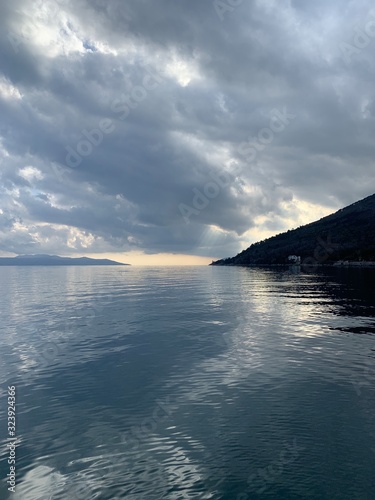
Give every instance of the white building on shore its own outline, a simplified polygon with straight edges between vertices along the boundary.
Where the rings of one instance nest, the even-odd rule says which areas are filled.
[[[299,256],[293,255],[289,255],[288,258],[288,263],[292,265],[300,265],[301,263],[301,257]]]

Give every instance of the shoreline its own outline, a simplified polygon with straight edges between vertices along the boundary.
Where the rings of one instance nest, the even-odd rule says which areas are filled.
[[[227,263],[229,264],[218,264],[212,263],[208,266],[217,267],[264,267],[301,268],[329,267],[342,268],[375,268],[375,261],[338,261],[331,263],[326,263],[306,264],[301,263],[301,264],[241,264]]]

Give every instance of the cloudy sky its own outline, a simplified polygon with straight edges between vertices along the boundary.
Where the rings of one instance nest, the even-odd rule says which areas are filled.
[[[253,242],[319,218],[374,192],[375,124],[375,8],[370,0],[222,0],[11,0],[0,3],[0,254],[51,253],[63,255],[109,256],[133,264],[209,263],[211,259],[234,255]]]

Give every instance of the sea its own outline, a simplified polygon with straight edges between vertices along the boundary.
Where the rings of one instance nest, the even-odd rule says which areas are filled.
[[[0,267],[0,344],[1,500],[66,500],[118,499],[141,500],[217,499],[230,500],[275,499],[363,500],[375,498],[375,300],[374,295],[375,269],[323,268],[305,273],[298,268],[184,267]]]

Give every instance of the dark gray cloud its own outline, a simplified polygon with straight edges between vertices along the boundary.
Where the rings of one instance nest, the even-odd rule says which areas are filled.
[[[0,251],[19,253],[45,251],[60,253],[121,252],[141,250],[147,253],[169,252],[213,256],[229,256],[267,232],[279,232],[373,193],[375,112],[374,89],[375,12],[370,1],[299,2],[206,0],[180,1],[121,0],[35,1],[18,0],[0,5],[0,150],[1,174]]]

